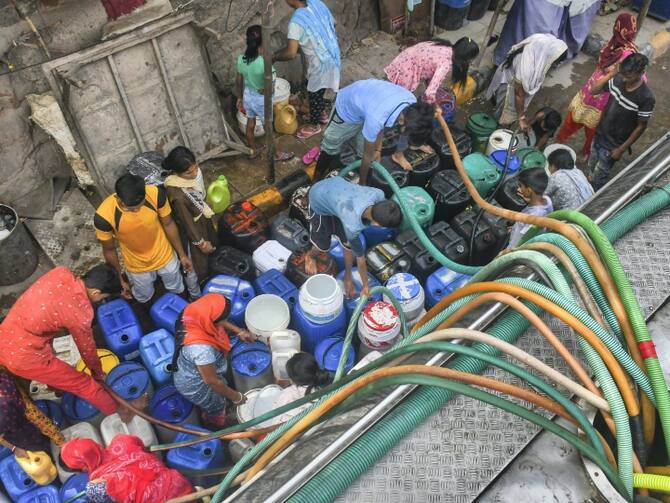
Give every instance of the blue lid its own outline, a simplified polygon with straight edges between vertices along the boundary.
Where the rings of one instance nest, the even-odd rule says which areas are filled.
[[[125,362],[119,364],[110,371],[106,378],[106,383],[118,394],[125,400],[133,400],[142,396],[147,390],[150,384],[150,377],[148,372],[144,366],[135,362]]]
[[[189,415],[193,408],[193,404],[180,394],[173,384],[166,384],[155,391],[151,398],[149,406],[151,415],[158,419],[172,423],[179,423],[184,421]]]
[[[421,285],[416,277],[408,273],[397,273],[388,279],[386,286],[398,301],[407,301],[415,298],[419,296],[421,291]]]
[[[497,164],[498,170],[502,173],[504,169],[507,151],[505,150],[498,150],[491,153],[490,158]],[[519,170],[521,166],[521,161],[516,155],[512,155],[509,162],[507,171],[507,175],[513,174]]]
[[[63,426],[63,413],[60,406],[57,402],[50,400],[37,400],[33,402],[41,412],[47,416],[60,428]]]
[[[62,501],[64,502],[73,497],[77,494],[85,490],[89,479],[87,473],[79,473],[70,477],[63,485],[60,490],[60,496]],[[87,497],[83,496],[73,501],[73,503],[86,503]]]
[[[254,377],[259,375],[266,371],[271,365],[272,357],[270,349],[263,342],[253,342],[253,343],[239,342],[231,353],[233,370],[244,376],[250,377]]]
[[[61,402],[61,406],[64,413],[71,421],[77,422],[89,420],[99,414],[99,410],[87,401],[69,392],[64,392]]]
[[[320,368],[333,373],[337,371],[337,369],[343,348],[344,341],[339,338],[327,338],[319,343],[315,350],[315,357]],[[353,367],[355,360],[355,353],[353,347],[350,345],[348,356],[345,363],[345,372],[347,372]]]

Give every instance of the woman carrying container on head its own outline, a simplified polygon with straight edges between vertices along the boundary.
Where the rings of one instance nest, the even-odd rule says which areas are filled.
[[[589,89],[592,84],[604,77],[610,68],[637,51],[637,47],[634,42],[637,32],[637,23],[635,15],[624,13],[618,16],[614,25],[612,37],[600,53],[596,69],[582,88],[574,97],[569,106],[569,111],[565,121],[559,131],[556,142],[565,144],[579,129],[584,128],[585,138],[580,156],[582,161],[586,162],[590,154],[593,141],[600,119],[610,99],[610,93],[606,90],[597,95],[591,95]]]
[[[36,407],[25,391],[20,388],[10,374],[0,370],[0,445],[10,449],[16,457],[27,457],[26,451],[48,451],[50,438],[57,446],[62,446],[65,440],[58,427]]]
[[[325,103],[324,96],[327,89],[337,92],[339,88],[341,63],[340,58],[340,52],[334,19],[328,7],[320,0],[286,0],[287,5],[295,10],[290,20],[287,35],[288,40],[287,47],[275,53],[272,61],[288,61],[295,58],[300,48],[307,59],[307,87],[310,111],[309,122],[298,131],[297,136],[303,140],[321,132],[320,124],[325,124],[329,121],[325,111]]]
[[[521,130],[526,131],[531,124],[525,114],[534,96],[540,89],[550,69],[567,56],[567,44],[550,34],[536,34],[527,38],[520,43],[512,47],[505,60],[497,69],[486,94],[487,98],[492,100],[496,106],[495,115],[501,125],[507,127],[518,121]]]
[[[256,148],[255,139],[255,129],[257,117],[263,122],[265,116],[264,97],[265,90],[264,73],[264,65],[262,33],[261,25],[251,25],[246,32],[246,49],[244,54],[238,56],[236,64],[237,72],[236,80],[237,94],[237,108],[245,113],[247,118],[246,135],[248,146],[253,151],[251,157],[256,158],[259,154]],[[275,72],[273,67],[273,81],[275,76]]]
[[[317,361],[310,353],[300,352],[292,356],[287,362],[286,367],[291,385],[284,389],[275,399],[273,405],[273,409],[281,407],[300,399],[317,389],[332,383],[333,377],[329,372],[319,367]],[[276,417],[271,420],[273,425],[283,423],[299,413],[310,405],[309,403],[301,406]]]
[[[208,276],[208,257],[215,249],[217,238],[212,219],[214,213],[206,201],[206,191],[203,175],[192,151],[183,146],[178,146],[171,151],[162,163],[162,168],[171,173],[164,182],[168,199],[173,211],[173,215],[178,227],[184,248],[190,256],[197,279],[203,282]]]
[[[173,361],[174,383],[178,391],[185,397],[201,409],[203,422],[218,427],[223,427],[225,417],[226,399],[237,405],[244,403],[245,396],[228,386],[225,378],[228,367],[226,357],[231,348],[227,330],[238,336],[242,341],[249,342],[255,341],[255,337],[248,331],[240,328],[227,321],[231,309],[230,302],[221,294],[206,294],[185,308],[177,324],[175,337],[176,345]]]
[[[86,488],[86,501],[94,503],[163,503],[169,499],[187,495],[194,491],[186,478],[176,470],[167,468],[155,454],[147,452],[140,438],[131,435],[117,434],[106,449],[92,439],[76,438],[65,443],[60,454],[63,464],[71,469],[86,472],[90,478]]]
[[[422,98],[423,102],[439,105],[438,92],[442,87],[443,82],[450,72],[452,85],[464,86],[466,82],[470,63],[479,53],[478,45],[468,37],[463,37],[454,44],[447,40],[436,39],[411,46],[401,52],[394,59],[384,70],[389,81],[414,93],[422,82],[427,84]],[[407,170],[412,168],[405,157],[403,151],[399,150],[392,155],[393,160]],[[427,146],[422,146],[419,150],[428,151],[433,151]]]

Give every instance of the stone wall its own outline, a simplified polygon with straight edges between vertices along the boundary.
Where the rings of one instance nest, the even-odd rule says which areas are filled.
[[[70,171],[58,146],[29,119],[30,111],[25,98],[27,94],[40,94],[50,90],[39,65],[48,59],[26,22],[19,17],[11,4],[4,3],[0,9],[0,132],[0,201],[13,205],[25,216],[44,215],[45,197],[36,197],[47,194],[47,184],[53,176],[68,176]],[[261,22],[257,12],[266,0],[170,0],[175,10],[185,3],[187,9],[193,9],[199,22],[205,27],[201,32],[212,70],[222,93],[231,93],[234,79],[234,58],[243,50],[245,29],[249,24]],[[19,0],[39,30],[53,58],[57,58],[99,43],[103,27],[109,21],[100,0]],[[343,52],[347,51],[353,43],[378,30],[379,20],[377,0],[326,0],[337,20],[337,27]],[[274,51],[285,44],[285,35],[291,11],[283,0],[274,0],[272,7],[272,47]],[[292,62],[277,64],[278,73],[296,85],[302,81],[303,67],[299,58]]]

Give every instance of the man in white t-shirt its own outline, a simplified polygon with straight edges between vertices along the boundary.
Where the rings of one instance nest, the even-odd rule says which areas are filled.
[[[287,61],[295,58],[300,48],[308,61],[307,76],[308,82],[307,87],[310,109],[309,124],[305,125],[298,133],[299,138],[305,139],[321,132],[321,124],[325,124],[328,118],[325,112],[324,94],[327,89],[331,89],[335,92],[339,90],[341,64],[340,53],[334,19],[328,7],[320,0],[286,0],[287,4],[295,10],[288,27],[288,42],[286,47],[274,54],[273,61]]]

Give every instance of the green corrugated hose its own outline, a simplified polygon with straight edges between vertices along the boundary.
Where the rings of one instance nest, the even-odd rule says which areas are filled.
[[[653,342],[649,333],[644,315],[626,274],[611,243],[599,227],[585,215],[572,210],[561,210],[551,214],[553,218],[563,219],[575,223],[584,229],[588,234],[609,270],[616,285],[627,313],[650,380],[666,446],[666,453],[670,458],[670,395],[663,371],[657,356]]]
[[[634,487],[637,488],[670,493],[670,477],[662,475],[635,473],[633,479]]]
[[[377,162],[372,161],[371,165],[384,179],[389,185],[394,194],[396,195],[404,217],[409,220],[411,228],[413,229],[422,244],[439,263],[456,272],[469,275],[475,274],[481,267],[464,265],[453,261],[444,255],[432,242],[427,236],[422,228],[405,202],[399,187],[393,178],[383,166]],[[348,173],[357,169],[360,167],[361,161],[359,160],[349,165],[340,172],[340,176],[344,177]]]
[[[489,404],[523,418],[534,424],[551,432],[568,442],[599,466],[613,485],[621,494],[625,494],[626,489],[616,473],[605,457],[597,452],[592,445],[586,443],[576,435],[554,422],[511,401],[478,389],[470,385],[426,375],[416,374],[410,374],[403,376],[397,376],[381,379],[371,386],[370,392],[374,392],[385,387],[409,384],[430,387],[442,388],[456,394],[464,395]],[[628,498],[630,502],[633,498]]]
[[[527,241],[528,243],[541,242],[545,242],[556,245],[567,254],[577,269],[592,295],[610,328],[620,341],[623,341],[623,334],[620,326],[612,308],[599,283],[583,255],[573,243],[562,235],[554,233],[544,233]]]

